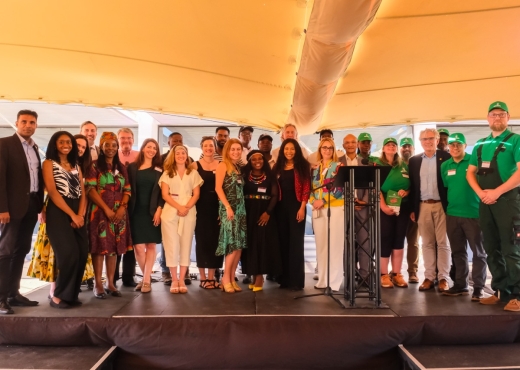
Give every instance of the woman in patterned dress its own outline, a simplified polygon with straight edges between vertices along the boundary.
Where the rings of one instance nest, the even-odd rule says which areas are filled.
[[[84,226],[85,206],[86,199],[84,193],[83,178],[81,170],[77,163],[77,145],[75,139],[69,132],[59,131],[52,136],[46,152],[46,159],[43,164],[43,177],[49,198],[47,208],[47,232],[56,257],[57,276],[54,294],[50,301],[51,308],[68,308],[82,303],[78,299],[81,283],[87,258],[88,248],[86,230]]]
[[[220,200],[219,207],[219,215],[221,224],[218,247],[216,255],[225,255],[225,271],[223,276],[221,285],[223,290],[228,293],[240,292],[242,290],[235,281],[235,272],[241,256],[242,249],[246,248],[247,239],[246,230],[246,215],[243,191],[243,181],[238,163],[241,158],[242,150],[242,143],[237,139],[231,139],[226,142],[222,152],[223,160],[217,167],[216,174],[216,185],[215,189]]]
[[[114,285],[114,279],[117,255],[132,249],[132,241],[129,226],[129,220],[127,210],[128,203],[131,193],[130,185],[125,167],[120,163],[118,155],[118,143],[116,134],[111,132],[103,132],[100,141],[100,151],[98,159],[91,164],[85,184],[89,198],[93,202],[89,219],[89,233],[90,251],[93,257],[95,277],[95,283],[94,294],[96,298],[106,299],[105,291],[115,297],[120,297],[121,293]],[[106,279],[108,286],[104,288],[101,280],[104,260],[106,267]]]

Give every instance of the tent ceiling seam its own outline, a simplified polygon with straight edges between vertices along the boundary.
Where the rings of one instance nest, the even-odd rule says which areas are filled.
[[[347,92],[340,93],[336,93],[337,96],[344,95],[348,95],[352,94],[361,93],[390,90],[401,89],[417,87],[430,86],[449,84],[462,83],[480,81],[492,80],[499,79],[520,77],[520,74],[515,75],[500,76],[481,78],[464,80],[448,81],[429,83],[409,85],[390,87],[375,89],[362,90]]]
[[[469,14],[486,12],[497,11],[516,9],[520,8],[520,6],[512,6],[508,7],[492,8],[486,9],[472,10],[456,12],[439,13],[431,14],[404,15],[402,16],[378,17],[375,18],[378,20],[389,20],[398,19],[415,18],[428,17],[447,16],[454,15]]]

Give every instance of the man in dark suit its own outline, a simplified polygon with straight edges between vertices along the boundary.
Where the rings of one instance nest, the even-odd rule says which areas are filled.
[[[448,281],[451,262],[451,252],[447,237],[446,226],[447,190],[441,178],[441,164],[452,157],[448,152],[437,150],[440,134],[434,129],[426,129],[420,132],[420,139],[424,152],[409,158],[409,170],[411,186],[410,200],[412,209],[411,217],[412,221],[417,222],[422,241],[423,256],[425,268],[425,279],[419,288],[420,291],[432,289],[437,275],[436,270],[438,270],[439,292],[447,291],[449,287]]]
[[[30,250],[33,232],[38,216],[43,206],[43,180],[40,159],[37,146],[31,138],[37,127],[37,113],[29,110],[22,110],[17,114],[16,132],[13,136],[0,139],[0,314],[13,314],[12,306],[36,306],[38,302],[30,300],[19,293],[20,282],[25,257]]]

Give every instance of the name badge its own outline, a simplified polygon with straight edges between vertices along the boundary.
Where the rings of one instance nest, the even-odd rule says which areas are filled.
[[[237,181],[238,184],[242,184],[242,179],[238,178]]]
[[[159,167],[157,167],[153,168],[157,171],[162,173],[163,171],[163,169]]]
[[[78,171],[75,169],[74,168],[71,172],[71,174],[76,175],[78,174]]]
[[[258,187],[258,192],[261,193],[266,193],[266,190],[268,190],[264,187]]]
[[[452,170],[448,170],[447,174],[448,176],[452,176],[456,174],[456,170],[454,169],[450,169]]]
[[[175,198],[179,196],[178,194],[170,194],[171,196]]]
[[[329,169],[325,168],[322,172],[321,174],[322,176],[326,176],[327,170]]]
[[[481,166],[484,168],[490,168],[490,162],[482,162]]]
[[[211,172],[215,175],[216,174],[216,170],[214,170]]]
[[[116,169],[114,173],[114,176],[117,176],[119,173],[120,172]]]
[[[409,178],[409,175],[404,173],[401,175],[405,178]]]

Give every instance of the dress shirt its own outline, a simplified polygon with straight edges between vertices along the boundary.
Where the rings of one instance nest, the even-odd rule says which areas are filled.
[[[421,190],[420,199],[423,200],[440,200],[437,181],[437,158],[435,153],[431,158],[423,154],[422,159],[420,170],[420,192]]]
[[[18,136],[21,141],[23,149],[25,153],[27,160],[30,176],[30,192],[38,192],[39,186],[38,171],[40,167],[40,162],[35,151],[36,150],[34,140],[31,138],[28,140],[25,139],[17,133]]]
[[[93,161],[98,159],[98,153],[95,145],[94,145],[89,148],[90,150],[91,158]]]

